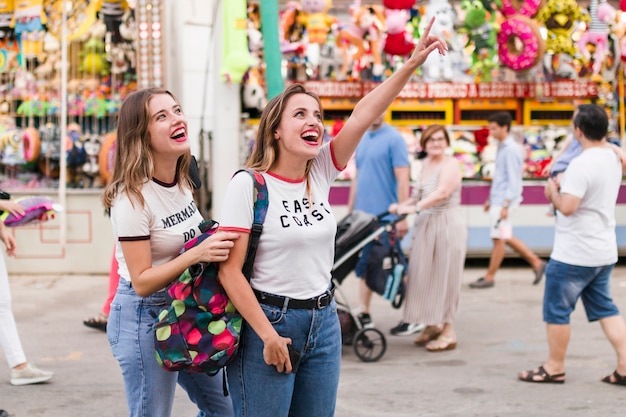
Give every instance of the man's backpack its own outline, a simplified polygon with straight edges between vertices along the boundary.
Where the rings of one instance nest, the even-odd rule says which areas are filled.
[[[166,290],[166,305],[160,312],[155,321],[154,330],[156,357],[159,364],[168,371],[183,371],[214,374],[232,361],[238,349],[242,324],[242,318],[228,297],[218,278],[219,264],[203,262],[189,266]],[[268,195],[266,185],[262,174],[247,170],[254,180],[254,220],[243,270],[244,274],[249,281],[259,239],[268,206]],[[202,233],[197,239],[187,243],[185,249],[195,246],[217,231],[217,223],[209,219],[200,225]]]

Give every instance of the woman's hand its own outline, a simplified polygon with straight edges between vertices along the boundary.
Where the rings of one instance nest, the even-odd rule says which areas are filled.
[[[3,225],[1,230],[0,231],[0,240],[2,240],[6,247],[6,251],[8,256],[13,256],[15,255],[16,247],[16,243],[14,238],[12,234],[8,231],[7,227]]]
[[[233,241],[239,238],[239,234],[231,232],[218,231],[203,241],[196,247],[198,252],[198,262],[221,262],[226,261],[234,245]]]
[[[24,215],[25,214],[25,210],[21,205],[10,200],[0,200],[0,210],[4,211],[8,211],[11,215],[16,216]]]
[[[394,214],[401,215],[408,214],[412,214],[416,212],[416,208],[414,204],[411,201],[407,202],[401,203],[397,205],[396,213]]]
[[[397,212],[399,204],[395,203],[392,203],[388,208],[388,212],[391,214],[397,214]]]
[[[275,337],[264,343],[263,356],[266,364],[275,366],[278,372],[283,372],[288,373],[292,371],[291,363],[287,346],[293,342],[290,338],[281,337],[277,333]]]
[[[409,60],[416,66],[422,65],[425,61],[430,53],[437,49],[441,55],[445,55],[447,50],[447,43],[441,38],[434,35],[430,35],[430,30],[436,18],[433,16],[426,27]]]

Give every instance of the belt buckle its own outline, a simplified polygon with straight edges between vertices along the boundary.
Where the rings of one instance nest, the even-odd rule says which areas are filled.
[[[327,292],[318,297],[317,300],[317,309],[321,309],[329,305],[330,303],[330,294]],[[325,299],[328,299],[329,301],[327,304],[323,305],[322,304]]]

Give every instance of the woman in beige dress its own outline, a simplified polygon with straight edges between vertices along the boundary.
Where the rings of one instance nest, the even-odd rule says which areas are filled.
[[[461,180],[462,176],[458,161],[454,157],[446,155],[445,151],[450,145],[450,138],[445,128],[440,125],[432,125],[425,129],[420,139],[420,143],[427,156],[423,159],[420,177],[413,197],[399,204],[390,206],[389,212],[403,214],[417,213],[414,225],[403,321],[409,323],[423,323],[427,326],[414,342],[417,346],[425,346],[432,353],[456,348],[457,339],[453,323],[457,309],[467,246],[467,227],[460,205]]]

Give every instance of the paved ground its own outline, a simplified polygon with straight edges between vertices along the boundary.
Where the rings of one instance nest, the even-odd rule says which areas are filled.
[[[539,365],[547,354],[544,327],[541,321],[542,286],[532,287],[530,268],[510,264],[499,273],[496,287],[488,290],[471,290],[466,285],[484,271],[484,267],[468,267],[465,274],[457,325],[459,346],[453,352],[431,353],[412,345],[413,336],[396,337],[387,335],[402,315],[379,297],[375,302],[373,314],[376,325],[386,336],[388,348],[381,360],[370,364],[360,361],[350,347],[345,348],[336,417],[474,416],[623,416],[626,408],[626,388],[610,386],[599,381],[602,376],[612,371],[615,365],[614,355],[598,324],[587,324],[581,307],[574,313],[566,383],[560,386],[521,383],[516,380],[516,372]],[[0,366],[0,406],[16,417],[42,417],[125,416],[126,412],[121,376],[117,363],[113,360],[104,334],[82,326],[82,319],[99,311],[108,284],[105,276],[41,276],[11,276],[14,310],[28,357],[37,364],[56,373],[52,383],[33,386],[13,387],[8,382],[9,373],[6,366]],[[626,263],[614,272],[613,295],[622,311],[626,311]],[[195,416],[194,410],[181,390],[177,395],[173,416]],[[341,287],[353,307],[357,291],[354,277],[348,277]]]

